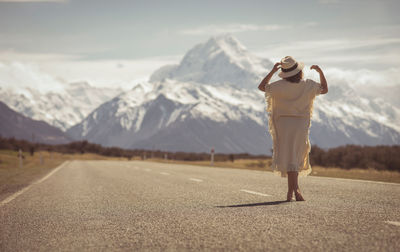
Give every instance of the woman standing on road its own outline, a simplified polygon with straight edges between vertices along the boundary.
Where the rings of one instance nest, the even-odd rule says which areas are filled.
[[[297,201],[304,201],[299,189],[298,182],[298,176],[306,176],[311,173],[311,167],[309,161],[309,153],[311,149],[309,138],[309,128],[310,130],[314,98],[320,94],[326,94],[328,91],[327,82],[323,73],[319,66],[314,65],[309,68],[319,72],[320,83],[314,81],[309,79],[303,81],[303,72],[304,64],[295,60],[290,56],[286,56],[280,62],[276,63],[271,71],[261,82],[258,87],[261,91],[265,92],[268,116],[268,126],[273,142],[273,147],[272,168],[273,172],[283,177],[288,177],[288,186],[287,201],[291,201],[294,193]],[[269,84],[270,78],[281,68],[279,75],[282,79]]]

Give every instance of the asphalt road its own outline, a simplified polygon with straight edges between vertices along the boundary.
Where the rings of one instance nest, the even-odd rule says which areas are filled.
[[[40,181],[0,202],[0,251],[160,251],[212,250],[275,251],[279,250],[312,251],[400,251],[400,185],[396,184],[315,177],[300,178],[300,187],[306,202],[286,202],[287,180],[267,172],[133,161],[127,162],[105,161],[72,161],[63,165]]]

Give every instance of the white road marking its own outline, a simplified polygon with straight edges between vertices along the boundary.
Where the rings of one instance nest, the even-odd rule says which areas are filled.
[[[400,226],[400,222],[396,221],[385,221],[386,223],[398,226]]]
[[[241,191],[252,194],[263,196],[270,196],[272,195],[266,194],[265,194],[257,192],[244,189],[239,190]]]
[[[160,172],[160,174],[167,175],[171,175],[169,173],[165,172]]]
[[[66,161],[64,162],[44,177],[37,181],[16,192],[0,202],[0,207],[10,202],[16,198],[21,195],[32,187],[33,185],[42,183],[42,182],[46,180],[55,173],[67,164],[70,161]]]
[[[199,182],[203,182],[203,180],[201,179],[194,178],[190,178],[188,179],[194,181]]]

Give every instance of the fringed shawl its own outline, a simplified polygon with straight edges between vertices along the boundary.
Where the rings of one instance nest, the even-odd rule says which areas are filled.
[[[287,177],[287,173],[279,171],[276,162],[277,156],[279,155],[277,146],[276,129],[275,121],[277,116],[284,114],[286,115],[308,117],[308,122],[307,151],[299,171],[299,176],[302,177],[309,175],[312,171],[309,159],[309,153],[311,150],[311,145],[309,139],[309,135],[313,110],[313,104],[315,96],[320,94],[322,89],[320,83],[307,79],[306,81],[302,81],[299,83],[291,83],[285,80],[280,80],[270,84],[266,84],[265,89],[266,111],[268,115],[268,128],[273,142],[272,169],[273,173],[282,177]],[[296,99],[306,99],[307,106],[303,110],[293,109],[289,106],[286,110],[279,110],[277,106],[281,104],[279,99],[284,99],[279,96],[284,92],[291,92],[283,86],[286,85],[302,85],[295,88],[303,88],[303,92],[301,96]],[[296,100],[293,100],[293,106],[296,106]],[[286,105],[291,103],[286,102]]]

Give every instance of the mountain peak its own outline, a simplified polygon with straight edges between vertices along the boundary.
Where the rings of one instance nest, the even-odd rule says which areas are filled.
[[[228,33],[212,37],[203,45],[206,47],[217,47],[222,50],[226,52],[233,52],[231,51],[238,53],[246,53],[247,49],[232,35]]]
[[[245,47],[235,37],[230,34],[224,34],[212,37],[204,43],[199,44],[187,52],[180,64],[189,63],[185,61],[196,59],[211,60],[211,59],[220,55],[224,55],[225,57],[229,58],[231,63],[235,63],[238,59],[245,58],[252,58],[252,57]]]
[[[272,66],[272,62],[268,60],[259,58],[251,54],[247,50],[236,38],[229,34],[225,34],[213,37],[205,42],[195,46],[186,53],[179,65],[165,66],[154,72],[150,79],[151,82],[162,81],[166,79],[172,79],[187,82],[194,82],[215,85],[219,85],[228,83],[235,86],[245,88],[252,88],[266,68]]]
[[[222,48],[226,46],[233,48],[241,48],[245,49],[245,48],[240,42],[237,38],[232,35],[228,33],[224,34],[222,34],[210,37],[206,42],[200,44],[211,46],[212,45],[217,46]]]

